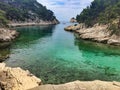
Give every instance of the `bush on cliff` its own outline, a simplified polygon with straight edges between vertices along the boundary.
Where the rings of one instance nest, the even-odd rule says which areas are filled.
[[[91,4],[91,5],[84,9],[80,14],[76,16],[77,21],[80,23],[86,23],[84,24],[88,27],[92,26],[97,23],[102,24],[108,24],[110,25],[109,29],[114,31],[114,32],[118,31],[116,32],[120,32],[120,28],[118,27],[119,23],[118,25],[119,22],[115,23],[113,23],[115,20],[120,18],[120,0],[94,0]]]

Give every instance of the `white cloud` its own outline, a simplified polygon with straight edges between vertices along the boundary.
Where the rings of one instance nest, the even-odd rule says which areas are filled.
[[[53,11],[59,20],[68,20],[72,17],[74,17],[82,11],[83,9],[84,8],[89,5],[90,5],[90,3],[94,0],[38,0],[38,2],[39,2],[45,6],[49,9]]]

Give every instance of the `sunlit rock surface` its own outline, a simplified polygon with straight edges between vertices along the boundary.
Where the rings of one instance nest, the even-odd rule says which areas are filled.
[[[33,75],[28,71],[25,71],[18,67],[19,68],[13,68],[7,67],[6,68],[5,63],[0,63],[0,90],[28,90],[28,89],[36,87],[40,85],[41,84],[41,80]]]
[[[72,31],[76,33],[77,38],[80,38],[81,39],[93,41],[103,43],[113,45],[120,45],[120,36],[115,34],[112,34],[111,30],[108,30],[108,26],[106,25],[97,25],[97,24],[92,27],[87,28],[83,25],[79,24],[78,25],[74,25],[66,27],[65,30],[68,31]]]

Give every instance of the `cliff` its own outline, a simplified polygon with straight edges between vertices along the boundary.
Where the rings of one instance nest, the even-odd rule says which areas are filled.
[[[101,24],[110,24],[116,19],[120,17],[120,12],[119,14],[120,8],[120,0],[108,0],[110,1],[106,0],[93,0],[91,3],[91,5],[86,7],[81,13],[76,16],[77,21],[80,23],[85,23],[85,25],[89,27],[89,26],[93,26],[98,23]]]
[[[58,24],[59,22],[54,15],[54,14],[50,9],[49,11],[46,7],[39,3],[35,0],[0,0],[0,25],[2,26],[7,24],[8,23],[32,23],[32,22],[36,23],[40,23],[44,21],[45,22],[52,22],[49,24]]]
[[[92,41],[99,42],[112,45],[120,45],[120,12],[119,14],[120,8],[120,0],[93,0],[95,1],[91,2],[91,5],[84,9],[83,10],[80,14],[76,16],[77,22],[79,22],[79,24],[78,25],[74,25],[66,27],[65,30],[70,31],[72,31],[76,33],[77,38],[84,39],[84,40],[88,40]]]
[[[13,26],[20,26],[37,25],[45,25],[54,24],[58,24],[59,22],[56,18],[54,14],[51,10],[49,10],[44,6],[41,4],[36,1],[38,0],[0,0],[0,43],[7,42],[9,42],[16,38],[18,36],[18,32],[14,31],[16,30],[11,30],[7,29],[9,25],[10,27]],[[3,48],[4,47],[2,43]]]

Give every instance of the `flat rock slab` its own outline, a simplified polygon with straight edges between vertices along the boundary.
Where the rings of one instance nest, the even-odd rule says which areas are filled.
[[[47,85],[42,85],[38,87],[31,89],[29,90],[120,90],[120,83],[118,82],[106,82],[95,80],[97,81],[92,81],[86,82],[88,81],[85,82],[77,81],[64,84],[56,85],[49,85],[51,84]]]

